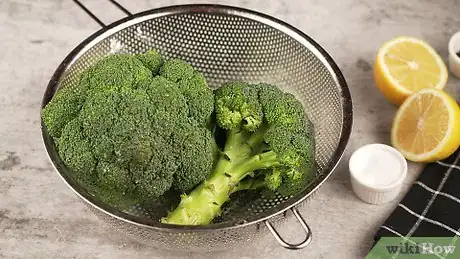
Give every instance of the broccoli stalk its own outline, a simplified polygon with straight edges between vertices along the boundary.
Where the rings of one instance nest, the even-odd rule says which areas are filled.
[[[164,223],[189,224],[187,225],[205,224],[209,223],[215,217],[220,214],[222,205],[229,200],[230,194],[236,191],[235,189],[237,185],[239,190],[250,189],[257,188],[252,183],[254,181],[241,181],[248,175],[257,170],[268,168],[279,164],[276,153],[271,151],[257,154],[252,153],[251,140],[258,137],[254,137],[247,139],[246,133],[242,131],[232,130],[228,132],[228,138],[225,148],[216,165],[213,174],[209,177],[188,195],[182,195],[179,207],[171,213],[163,221]]]
[[[180,204],[162,220],[162,223],[184,225],[203,225],[211,223],[214,218],[220,215],[222,205],[228,201],[232,193],[238,191],[265,187],[285,195],[292,195],[307,185],[312,172],[314,155],[314,143],[312,137],[312,127],[305,115],[300,104],[292,95],[283,93],[273,86],[267,85],[250,86],[243,83],[229,83],[216,91],[216,116],[218,125],[226,130],[226,141],[220,157],[215,166],[211,175],[202,183],[188,194],[182,194]]]

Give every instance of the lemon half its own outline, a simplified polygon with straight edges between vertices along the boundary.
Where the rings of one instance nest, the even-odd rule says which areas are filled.
[[[453,98],[444,91],[436,89],[424,89],[417,92],[406,99],[398,109],[393,122],[391,136],[392,145],[402,153],[408,160],[416,162],[432,162],[444,159],[453,154],[460,147],[460,110],[459,106]]]
[[[376,59],[374,69],[374,77],[376,84],[387,100],[394,104],[399,105],[410,95],[422,89],[444,89],[448,78],[448,72],[445,64],[436,51],[426,42],[417,38],[400,36],[393,39],[383,44],[379,50]]]

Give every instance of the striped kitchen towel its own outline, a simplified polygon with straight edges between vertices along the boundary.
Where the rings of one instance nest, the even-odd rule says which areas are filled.
[[[382,237],[399,237],[409,243],[413,237],[447,237],[452,238],[451,244],[455,245],[455,243],[460,236],[460,149],[448,158],[441,161],[428,164],[410,189],[391,214],[377,232],[374,239],[375,243]],[[439,254],[435,254],[435,258],[452,258],[445,255]]]

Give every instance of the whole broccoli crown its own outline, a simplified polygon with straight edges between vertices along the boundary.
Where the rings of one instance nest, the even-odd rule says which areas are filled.
[[[242,82],[231,82],[223,85],[215,91],[215,107],[217,123],[220,127],[228,130],[233,129],[242,128],[248,131],[254,131],[263,123],[262,107],[259,101],[257,88]]]
[[[160,69],[163,64],[164,60],[160,53],[156,50],[150,50],[145,53],[141,53],[134,56],[141,61],[143,65],[151,71],[152,75],[158,75]]]
[[[139,84],[142,84],[151,79],[152,73],[148,68],[144,66],[142,62],[133,55],[125,54],[112,54],[100,60],[93,66],[83,72],[81,76],[80,82],[90,93],[94,92],[98,92],[106,90],[119,90],[123,88],[129,88],[133,89],[137,88]]]
[[[85,98],[81,91],[81,88],[78,87],[74,89],[61,89],[57,91],[55,95],[50,102],[46,105],[42,111],[42,117],[49,133],[53,138],[59,138],[65,125],[75,118],[78,114],[81,108]]]
[[[187,63],[182,60],[176,58],[172,58],[167,60],[166,60],[163,65],[160,69],[160,75],[171,81],[175,83],[177,83],[180,81],[188,79],[192,77],[194,73],[194,69],[191,65]]]
[[[215,144],[212,132],[208,129],[192,123],[179,123],[180,126],[176,127],[176,131],[174,135],[174,149],[179,162],[179,167],[176,173],[173,185],[175,189],[183,192],[187,192],[201,182],[205,180],[207,176],[211,173],[215,158]]]
[[[64,163],[82,184],[94,192],[104,201],[118,208],[124,208],[137,202],[159,197],[173,186],[178,190],[183,191],[189,190],[207,177],[212,169],[217,150],[212,133],[206,126],[213,111],[213,94],[201,73],[190,69],[189,65],[175,60],[164,62],[157,52],[153,51],[136,55],[117,54],[108,56],[83,72],[77,91],[59,91],[43,111],[43,119],[45,124],[57,143],[58,152]],[[157,68],[163,75],[152,76]]]

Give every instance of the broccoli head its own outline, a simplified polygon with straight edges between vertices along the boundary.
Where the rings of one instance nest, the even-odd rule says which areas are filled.
[[[314,148],[313,126],[304,111],[302,104],[291,94],[283,92],[275,86],[266,84],[251,85],[241,82],[230,82],[215,91],[215,108],[217,125],[226,130],[226,139],[222,154],[217,162],[213,172],[206,180],[188,194],[182,196],[179,205],[161,221],[168,224],[194,225],[209,224],[214,218],[220,214],[222,205],[229,200],[231,194],[237,191],[260,188],[268,189],[287,196],[294,195],[306,187],[314,175]]]
[[[212,170],[216,150],[212,132],[203,124],[199,124],[191,115],[190,110],[196,109],[207,110],[212,113],[214,101],[204,102],[196,96],[196,103],[190,100],[184,89],[191,93],[205,92],[207,85],[199,73],[192,68],[192,77],[176,75],[185,81],[173,80],[158,74],[160,70],[167,71],[163,66],[169,66],[155,50],[150,52],[135,55],[121,54],[114,54],[104,58],[83,72],[78,87],[79,91],[60,91],[44,108],[42,118],[51,135],[57,144],[58,152],[62,160],[78,181],[91,190],[102,200],[118,208],[122,209],[139,202],[157,198],[173,187],[177,190],[184,192],[189,190],[206,178]],[[182,82],[187,82],[188,86],[182,86]],[[206,107],[196,107],[201,104]]]
[[[171,187],[174,174],[177,168],[174,158],[173,150],[169,147],[170,143],[166,137],[155,132],[152,118],[156,115],[154,103],[150,101],[149,97],[145,91],[127,89],[121,92],[113,91],[106,91],[95,93],[88,97],[78,117],[64,128],[64,133],[59,142],[59,152],[71,170],[83,175],[91,175],[89,181],[99,189],[101,198],[116,205],[125,204],[124,200],[117,201],[113,198],[123,198],[118,193],[129,193],[143,200],[157,197],[161,195]],[[78,123],[78,127],[74,126],[73,122]]]

